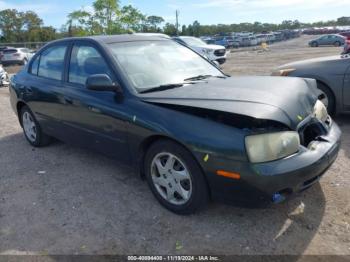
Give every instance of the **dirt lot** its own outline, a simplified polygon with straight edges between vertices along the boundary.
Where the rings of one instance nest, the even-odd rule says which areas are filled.
[[[336,121],[340,124],[343,132],[343,142],[339,157],[320,182],[309,190],[286,203],[266,209],[253,209],[230,206],[218,203],[211,203],[205,211],[191,216],[177,216],[167,211],[158,204],[143,181],[127,167],[121,165],[112,159],[58,142],[46,148],[36,149],[30,147],[24,138],[16,118],[10,107],[7,88],[0,88],[0,254],[186,254],[291,254],[295,255],[308,254],[350,254],[350,116],[339,116]],[[234,75],[243,74],[269,74],[273,68],[281,64],[295,60],[341,53],[339,48],[310,48],[306,47],[307,37],[270,46],[271,52],[242,51],[231,53],[227,62],[224,66],[224,70]]]

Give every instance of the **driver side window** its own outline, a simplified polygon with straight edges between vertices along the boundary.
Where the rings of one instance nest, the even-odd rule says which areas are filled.
[[[106,74],[111,78],[112,74],[107,64],[104,59],[100,54],[94,47],[86,45],[74,45],[72,51],[69,69],[69,76],[68,81],[71,83],[85,85],[87,79],[90,75],[99,74]]]

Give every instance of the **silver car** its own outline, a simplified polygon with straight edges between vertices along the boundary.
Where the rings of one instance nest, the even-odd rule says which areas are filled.
[[[307,78],[311,78],[316,79],[318,89],[321,90],[319,99],[325,104],[329,112],[333,114],[344,112],[350,112],[350,56],[344,55],[339,55],[337,56],[325,57],[295,62],[281,66],[274,71],[272,75],[279,76],[287,76]]]
[[[33,55],[32,51],[30,49],[26,48],[9,48],[2,51],[3,53],[1,60],[2,64],[5,65],[18,64],[23,65],[27,64]]]

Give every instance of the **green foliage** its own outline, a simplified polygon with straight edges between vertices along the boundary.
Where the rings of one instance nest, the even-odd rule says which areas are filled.
[[[161,26],[165,21],[162,17],[153,15],[147,16],[131,5],[120,6],[120,0],[95,0],[92,6],[94,11],[78,10],[72,11],[67,17],[67,21],[58,32],[52,27],[43,26],[43,20],[33,11],[21,12],[15,9],[0,10],[0,42],[43,42],[52,40],[58,38],[74,36],[81,36],[105,34],[116,34],[134,32],[151,32],[164,33],[172,36],[177,34],[195,36],[220,34],[222,33],[247,31],[256,33],[286,29],[293,29],[342,25],[350,25],[350,17],[341,17],[336,20],[311,23],[302,23],[297,20],[286,20],[279,24],[263,23],[258,22],[250,23],[206,25],[201,25],[197,20],[188,25],[182,25],[180,32],[177,32],[176,26],[171,23],[166,23],[162,29]]]

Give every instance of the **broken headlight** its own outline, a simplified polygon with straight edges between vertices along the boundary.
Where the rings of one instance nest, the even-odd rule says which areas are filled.
[[[326,108],[324,104],[319,100],[318,99],[314,107],[314,111],[313,113],[316,118],[321,121],[324,122],[326,121],[328,117],[328,113]]]
[[[245,139],[245,143],[247,152],[250,162],[254,163],[258,163],[267,162],[283,158],[291,155],[295,153],[299,150],[300,142],[299,133],[292,131],[287,131],[283,132],[280,132],[263,134],[247,136]]]

